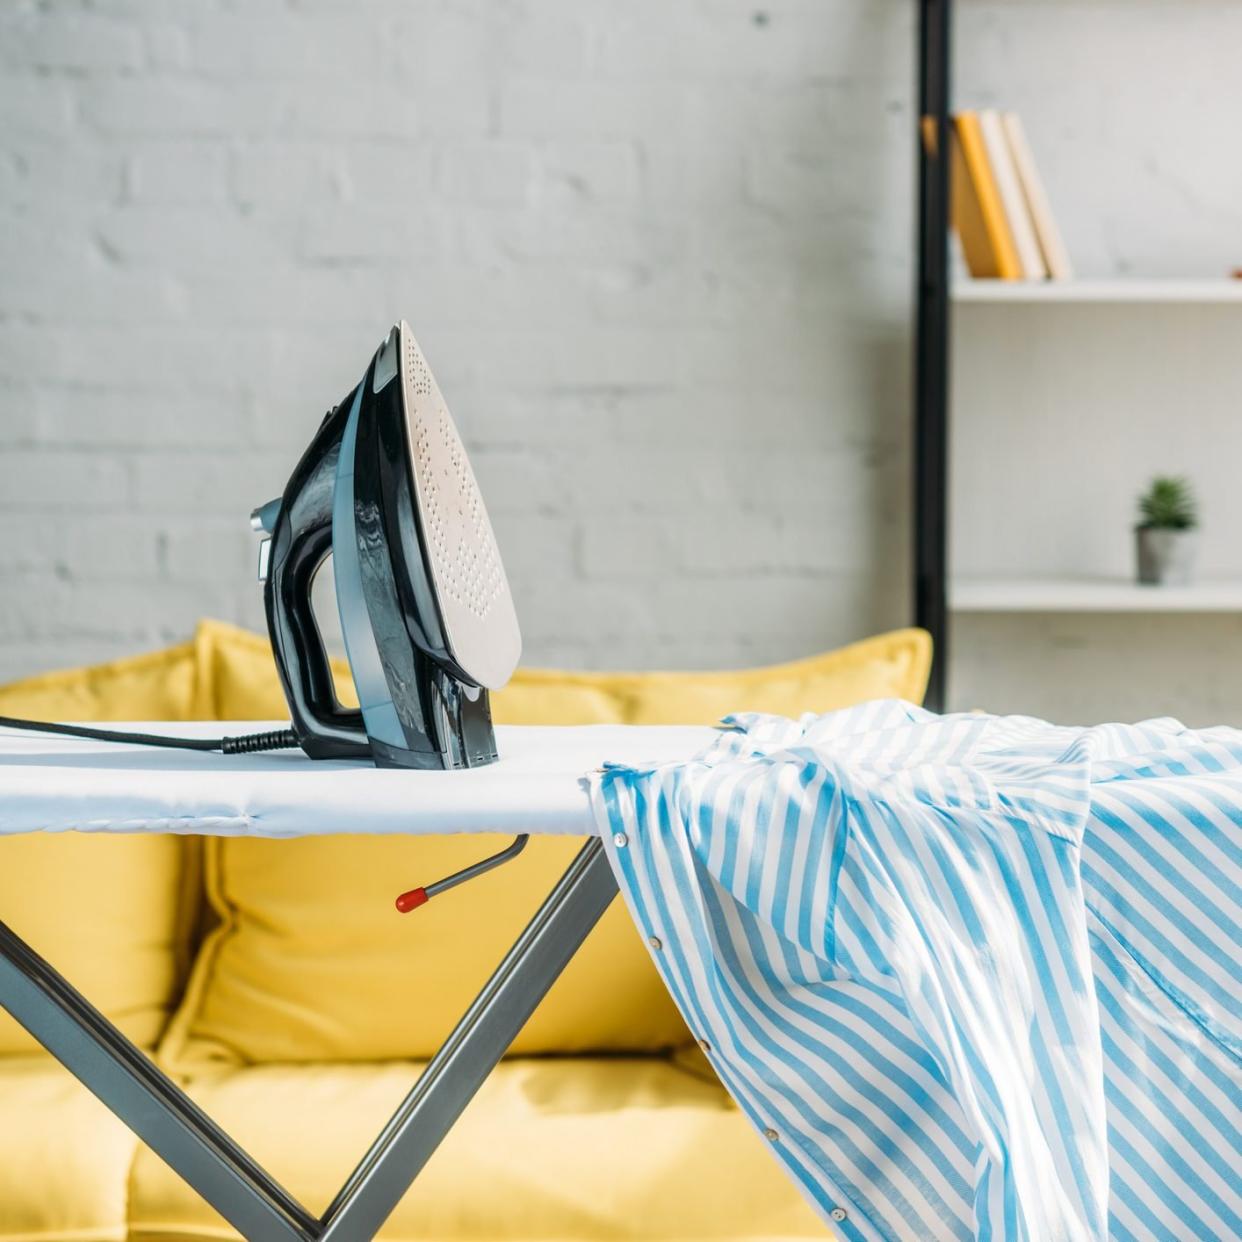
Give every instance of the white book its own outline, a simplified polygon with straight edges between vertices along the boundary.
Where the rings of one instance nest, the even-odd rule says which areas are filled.
[[[1043,186],[1021,121],[1015,113],[1008,112],[1002,115],[1002,123],[1010,150],[1049,276],[1056,280],[1070,280],[1073,275],[1072,267]]]
[[[988,160],[1015,247],[1024,279],[1043,280],[1048,274],[1024,193],[1000,116],[995,110],[981,110],[979,114],[979,122]]]

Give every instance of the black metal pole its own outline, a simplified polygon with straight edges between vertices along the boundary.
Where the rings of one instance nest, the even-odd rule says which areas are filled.
[[[915,366],[913,532],[915,622],[933,635],[934,656],[925,704],[934,711],[944,710],[948,663],[947,562],[949,322],[948,247],[949,205],[949,137],[951,0],[920,0],[919,47],[919,122],[917,138],[919,176],[918,269]]]

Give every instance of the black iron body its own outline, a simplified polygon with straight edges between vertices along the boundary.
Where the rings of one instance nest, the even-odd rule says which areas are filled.
[[[360,385],[327,415],[289,480],[271,536],[265,605],[277,663],[298,741],[311,758],[372,757],[379,767],[467,768],[495,761],[496,749],[487,690],[477,685],[453,662],[429,568],[411,470],[411,457],[401,381],[396,378],[373,392],[374,359]],[[362,711],[342,707],[336,695],[328,657],[312,607],[311,583],[333,546],[333,514],[337,471],[349,417],[356,399],[360,400],[354,464],[354,523],[362,594],[401,733],[400,744],[368,734]],[[338,591],[354,589],[338,580]]]
[[[332,518],[336,471],[344,428],[353,394],[326,415],[317,433],[289,479],[272,533],[265,593],[265,608],[276,662],[291,715],[291,727],[304,751],[313,759],[371,757],[360,710],[343,708],[336,697],[329,660],[311,604],[311,584],[332,547]]]

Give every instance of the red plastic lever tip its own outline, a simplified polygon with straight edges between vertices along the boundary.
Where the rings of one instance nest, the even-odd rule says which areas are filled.
[[[401,913],[408,913],[425,904],[429,899],[426,889],[421,886],[401,894],[395,901],[396,909]]]

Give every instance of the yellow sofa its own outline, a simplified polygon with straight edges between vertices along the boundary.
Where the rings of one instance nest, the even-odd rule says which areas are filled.
[[[312,1210],[322,1210],[570,857],[577,841],[537,837],[519,860],[404,919],[391,909],[396,893],[480,857],[497,843],[488,837],[251,840],[70,834],[0,838],[0,915],[188,1088],[194,1097]],[[396,1211],[381,1236],[413,1242],[823,1238],[826,1234],[694,1049],[619,901],[613,906]],[[0,1242],[111,1242],[234,1238],[232,1230],[6,1016],[0,1012]],[[806,661],[740,673],[576,674],[523,669],[493,703],[500,723],[711,722],[729,710],[820,711],[875,697],[922,698],[931,655],[926,634],[902,630]],[[280,719],[284,706],[266,640],[218,623],[203,622],[191,642],[156,654],[0,687],[0,714],[71,720]]]

